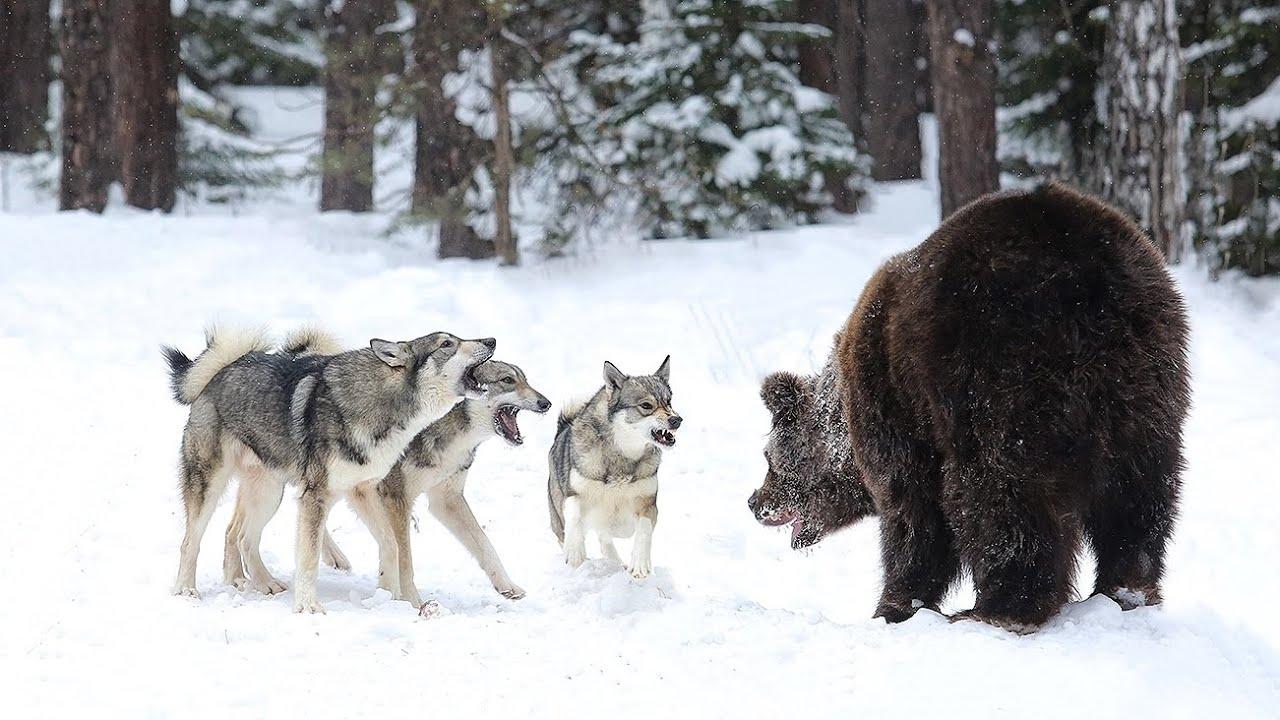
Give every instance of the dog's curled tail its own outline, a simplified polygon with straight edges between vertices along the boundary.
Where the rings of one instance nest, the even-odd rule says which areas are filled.
[[[172,392],[175,400],[183,404],[192,404],[212,379],[223,369],[248,353],[258,351],[265,352],[271,350],[271,345],[262,329],[224,328],[215,326],[206,330],[207,348],[193,361],[181,351],[171,346],[162,346],[162,352],[169,366]]]
[[[341,344],[333,335],[318,327],[308,325],[296,329],[288,334],[282,348],[285,353],[296,356],[315,355],[335,355],[344,352]]]
[[[557,434],[569,425],[579,416],[590,400],[580,398],[567,401],[562,407],[562,409],[558,417],[556,433]]]

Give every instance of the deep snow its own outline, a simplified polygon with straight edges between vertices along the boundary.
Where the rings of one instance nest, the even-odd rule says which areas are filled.
[[[7,476],[0,486],[0,573],[10,584],[0,603],[1,714],[5,716],[324,716],[562,716],[912,717],[1280,717],[1279,529],[1274,443],[1280,428],[1280,283],[1229,277],[1213,285],[1191,266],[1176,273],[1192,309],[1194,408],[1187,429],[1186,489],[1161,608],[1122,613],[1106,598],[1075,603],[1035,636],[1023,637],[925,612],[897,627],[870,618],[879,589],[875,520],[833,537],[805,555],[789,550],[786,533],[757,526],[745,503],[765,471],[760,452],[769,418],[756,397],[759,378],[773,369],[816,370],[863,283],[880,260],[923,239],[935,223],[936,198],[925,182],[876,188],[874,210],[851,221],[714,242],[617,243],[512,270],[462,261],[438,262],[402,236],[381,238],[386,216],[316,215],[298,198],[260,204],[239,215],[197,207],[171,217],[114,209],[104,217],[50,213],[42,202],[16,200],[17,214],[0,214],[0,452]],[[545,457],[555,418],[521,414],[526,446],[485,445],[473,469],[468,497],[526,600],[500,599],[467,554],[423,511],[414,538],[419,588],[444,608],[433,620],[377,591],[374,542],[348,509],[339,505],[329,524],[356,567],[351,575],[321,569],[324,616],[294,616],[291,597],[240,593],[220,584],[222,533],[231,511],[225,499],[202,545],[199,601],[170,596],[182,524],[174,467],[185,410],[170,399],[158,346],[165,341],[198,352],[203,324],[211,320],[264,323],[277,333],[318,320],[354,347],[372,337],[407,337],[438,329],[499,338],[498,357],[522,365],[534,385],[558,403],[598,387],[605,358],[629,372],[649,372],[670,352],[676,408],[687,420],[662,467],[654,576],[640,582],[599,559],[574,572],[563,566],[547,522]],[[278,577],[292,578],[293,509],[288,498],[264,537],[264,558]],[[967,584],[952,595],[947,610],[967,608],[973,593]],[[1092,584],[1086,560],[1078,586]]]

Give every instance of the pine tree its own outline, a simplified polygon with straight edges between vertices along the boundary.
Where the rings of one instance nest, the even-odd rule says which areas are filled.
[[[60,36],[62,71],[62,94],[60,210],[86,209],[101,213],[106,205],[108,187],[117,175],[113,152],[111,114],[103,109],[111,107],[111,84],[109,74],[109,0],[62,0],[62,18]]]
[[[200,89],[210,91],[219,84],[238,85],[280,85],[295,86],[314,85],[319,82],[324,60],[320,37],[322,15],[317,10],[317,0],[244,0],[232,4],[224,0],[187,0],[182,15],[178,18],[185,72]]]
[[[175,203],[178,178],[178,80],[179,62],[177,38],[168,0],[134,0],[128,8],[116,8],[111,20],[110,62],[114,123],[114,148],[118,162],[118,171],[126,202],[134,207],[171,211]]]
[[[799,83],[795,51],[798,41],[815,36],[805,27],[784,21],[790,9],[785,2],[762,0],[649,0],[638,38],[612,28],[573,33],[563,63],[583,85],[574,95],[573,116],[562,118],[548,133],[572,136],[558,146],[564,151],[556,179],[568,190],[560,196],[566,212],[583,204],[583,197],[623,194],[631,198],[648,234],[661,237],[759,229],[813,221],[833,200],[824,187],[824,177],[847,176],[851,195],[862,194],[868,169],[830,95]]]
[[[1185,20],[1183,29],[1189,67],[1188,96],[1194,119],[1188,165],[1190,216],[1196,246],[1209,258],[1213,269],[1238,268],[1251,275],[1280,274],[1280,162],[1280,72],[1280,1],[1197,0],[1184,2],[1180,9]]]

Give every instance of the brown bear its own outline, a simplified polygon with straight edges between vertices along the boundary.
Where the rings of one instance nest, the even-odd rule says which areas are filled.
[[[792,546],[804,547],[867,515],[879,515],[884,583],[876,616],[898,623],[922,607],[935,610],[963,568],[971,572],[978,596],[973,610],[961,614],[1021,633],[1037,629],[1067,601],[1081,539],[1089,541],[1097,559],[1096,593],[1108,595],[1126,609],[1159,602],[1165,550],[1175,519],[1182,465],[1180,436],[1189,401],[1186,310],[1156,247],[1130,219],[1102,202],[1052,182],[1031,191],[986,195],[955,213],[919,246],[887,261],[868,282],[821,374],[807,378],[778,372],[763,382],[762,397],[772,416],[765,482],[748,503],[761,524],[792,526]]]

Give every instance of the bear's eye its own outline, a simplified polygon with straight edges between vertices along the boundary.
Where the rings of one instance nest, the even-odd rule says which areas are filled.
[[[647,412],[651,411],[655,408],[652,403],[646,401],[641,403],[639,407],[643,410]]]

